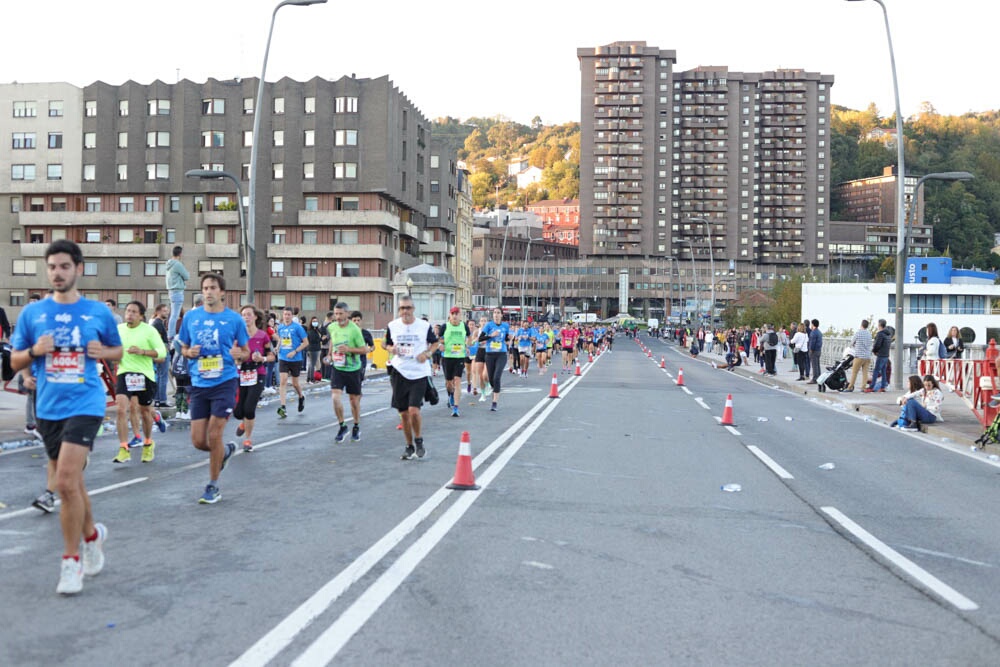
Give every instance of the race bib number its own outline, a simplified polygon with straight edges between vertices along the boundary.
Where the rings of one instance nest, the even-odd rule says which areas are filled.
[[[398,356],[403,358],[412,356],[414,348],[414,344],[404,343],[398,343],[395,347],[395,351]]]
[[[253,386],[257,384],[258,380],[258,374],[257,369],[253,369],[249,370],[240,370],[240,386]]]
[[[292,349],[292,341],[291,337],[285,337],[281,339],[281,346],[283,350],[288,350]]]
[[[221,355],[215,355],[217,356],[199,357],[197,366],[199,375],[204,379],[211,379],[220,377],[222,372],[223,365]]]
[[[127,392],[142,392],[146,390],[146,375],[139,373],[125,373],[125,384]]]
[[[346,354],[334,352],[331,356],[332,364],[334,367],[341,368],[346,366]]]
[[[85,351],[81,348],[72,348],[70,349],[58,349],[46,355],[46,378],[48,382],[61,383],[85,383]]]
[[[465,352],[465,348],[463,344],[459,343],[451,344],[451,353],[456,354],[461,354]]]
[[[493,352],[502,351],[502,341],[489,341],[488,350]]]

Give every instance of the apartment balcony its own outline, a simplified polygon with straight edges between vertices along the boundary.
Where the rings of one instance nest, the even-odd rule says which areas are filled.
[[[210,243],[199,247],[204,247],[205,258],[239,258],[240,254],[240,244],[235,243],[223,244],[214,244]]]
[[[78,226],[100,227],[101,226],[124,225],[136,227],[162,227],[164,223],[164,214],[160,212],[70,212],[66,211],[58,212],[21,211],[17,214],[18,222],[22,227],[33,226],[59,227]]]
[[[402,253],[388,246],[375,244],[280,244],[267,244],[267,257],[277,259],[374,259],[397,262]]]
[[[238,211],[208,211],[195,215],[200,216],[200,220],[202,224],[213,226],[239,226],[240,223]]]
[[[159,244],[125,243],[79,243],[85,258],[146,259],[161,259],[161,250],[165,254],[162,258],[166,259],[169,254],[168,248]],[[21,257],[43,257],[48,244],[42,243],[20,243]]]
[[[311,211],[299,210],[298,215],[298,225],[310,227],[325,226],[367,226],[382,227],[399,232],[404,224],[416,229],[415,225],[402,222],[399,217],[389,212],[372,210],[360,211]],[[411,234],[414,238],[417,234]]]
[[[373,292],[392,293],[389,279],[381,277],[292,276],[284,276],[284,290],[291,292],[322,292],[342,294]]]
[[[420,253],[438,253],[450,256],[455,256],[455,245],[444,241],[430,241],[420,244]]]

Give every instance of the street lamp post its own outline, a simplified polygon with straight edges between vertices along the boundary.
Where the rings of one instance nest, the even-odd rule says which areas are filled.
[[[497,277],[489,274],[479,274],[478,273],[477,278],[481,280],[494,280],[494,281],[498,280]],[[499,303],[497,307],[500,307]],[[485,288],[484,291],[485,293]]]
[[[695,305],[695,309],[698,310],[698,290],[697,279],[694,256],[694,245],[692,241],[687,239],[677,239],[675,243],[685,243],[689,245],[691,255],[692,277],[692,287]]]
[[[189,178],[196,178],[202,180],[213,180],[228,179],[234,183],[237,194],[237,209],[244,249],[244,260],[246,264],[246,303],[253,303],[255,294],[254,285],[255,254],[252,236],[247,227],[247,223],[244,217],[242,192],[239,179],[233,173],[226,171],[195,169],[186,172],[185,176]]]
[[[714,326],[715,294],[714,250],[713,245],[711,232],[710,221],[703,218],[692,218],[691,222],[699,222],[704,223],[706,239],[708,243],[710,260],[710,297],[711,301],[709,311],[709,323],[710,327]]]
[[[247,276],[248,293],[252,301],[252,291],[253,273],[251,267],[252,262],[251,258],[255,253],[256,215],[256,202],[258,175],[258,162],[263,99],[264,95],[266,68],[276,15],[279,9],[285,5],[306,6],[316,4],[324,4],[328,0],[282,0],[273,11],[267,38],[260,77],[257,83],[257,91],[254,112],[250,161],[248,194],[249,198],[249,221],[245,232],[248,238],[248,247],[251,254],[247,258]],[[242,215],[242,196],[239,204]]]
[[[526,274],[526,268],[528,259],[530,252],[530,246],[533,241],[540,241],[541,239],[528,237],[524,261],[522,269],[522,273],[520,289],[520,314],[521,320],[525,320],[525,307],[524,298]]]
[[[895,389],[901,390],[903,386],[903,319],[903,287],[905,255],[905,176],[903,120],[902,116],[896,67],[887,8],[882,0],[873,0],[882,8],[890,59],[895,106],[897,136],[896,140],[897,146],[897,245],[895,297],[896,302],[895,323],[897,344],[895,349],[893,361],[895,371],[893,375]],[[850,2],[856,2],[864,0],[846,0]]]

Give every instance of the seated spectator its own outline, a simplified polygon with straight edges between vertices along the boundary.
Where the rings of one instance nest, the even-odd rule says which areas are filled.
[[[902,430],[911,431],[919,430],[919,423],[930,424],[942,421],[941,410],[943,399],[943,393],[940,389],[937,379],[929,374],[924,376],[922,380],[917,376],[910,376],[909,381],[910,391],[899,398],[898,403],[903,407],[898,424]]]

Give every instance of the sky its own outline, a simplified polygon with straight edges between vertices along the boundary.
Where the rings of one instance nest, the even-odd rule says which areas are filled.
[[[676,51],[678,71],[705,65],[726,65],[731,71],[756,72],[786,67],[835,75],[831,102],[860,110],[874,102],[884,117],[895,112],[883,10],[872,0],[671,0],[488,2],[373,0],[361,2],[334,0],[324,5],[283,7],[277,15],[266,77],[269,82],[287,76],[296,79],[387,76],[429,118],[504,117],[525,124],[538,115],[546,125],[580,120],[580,74],[576,50],[620,41],[645,41],[648,45]],[[278,0],[176,0],[144,3],[118,0],[47,0],[6,4],[3,14],[8,28],[0,44],[0,83],[65,81],[82,87],[99,80],[109,83],[220,79],[259,76],[272,11]],[[956,114],[1000,108],[995,69],[995,33],[1000,6],[988,0],[884,0],[888,8],[904,117],[915,114],[928,101],[941,114]]]

